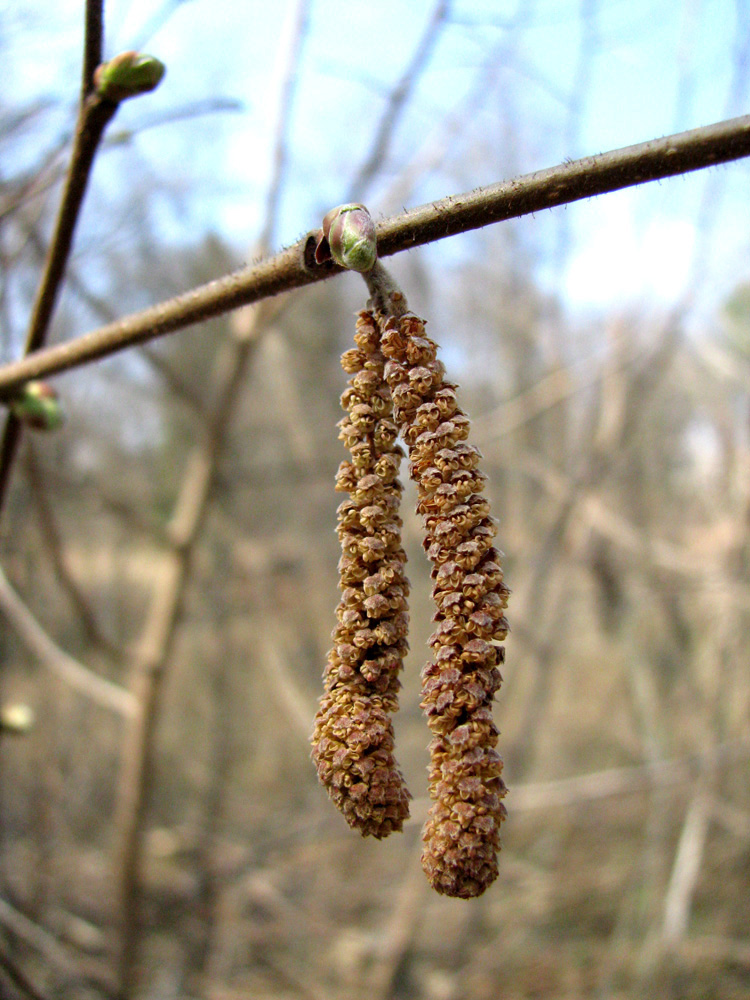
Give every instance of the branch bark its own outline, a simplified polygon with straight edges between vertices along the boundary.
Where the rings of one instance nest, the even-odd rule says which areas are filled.
[[[682,133],[585,158],[424,205],[381,221],[377,226],[379,256],[384,257],[491,224],[609,192],[739,159],[750,155],[750,114]],[[124,349],[159,337],[228,311],[342,273],[335,264],[312,267],[304,262],[307,237],[276,255],[125,318],[0,368],[0,398],[8,396],[9,392],[28,379],[46,377],[111,355]]]

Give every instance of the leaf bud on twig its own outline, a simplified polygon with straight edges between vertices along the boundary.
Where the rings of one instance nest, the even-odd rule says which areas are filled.
[[[24,384],[19,393],[11,402],[11,409],[16,418],[29,427],[34,429],[49,431],[59,428],[63,422],[63,414],[56,391],[46,382],[33,380]]]
[[[360,272],[366,272],[372,269],[377,259],[377,239],[374,223],[366,207],[360,204],[353,203],[336,207],[327,213],[324,218],[315,256],[316,262],[320,264],[331,258],[342,267]]]
[[[94,74],[94,84],[96,92],[99,96],[115,103],[154,90],[159,84],[165,73],[165,65],[154,57],[134,51],[126,51],[99,65]]]

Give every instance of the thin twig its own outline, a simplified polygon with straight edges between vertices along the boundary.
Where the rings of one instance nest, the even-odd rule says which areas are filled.
[[[125,717],[133,717],[137,712],[138,706],[132,694],[118,685],[96,674],[63,651],[51,640],[10,584],[0,568],[0,609],[30,652],[73,689],[103,707]]]
[[[34,449],[28,447],[25,464],[31,489],[38,511],[40,529],[44,538],[45,551],[49,553],[57,578],[76,612],[87,638],[110,656],[119,656],[120,652],[101,630],[95,614],[86,596],[69,570],[63,551],[63,544],[53,507],[48,496],[48,487],[39,465]]]
[[[431,203],[383,220],[377,226],[379,256],[384,257],[488,225],[601,194],[739,159],[750,155],[750,115],[589,157]],[[0,398],[28,379],[48,376],[107,356],[228,311],[342,273],[340,268],[328,265],[313,269],[305,263],[306,238],[276,255],[118,321],[0,368]]]
[[[394,984],[400,970],[406,963],[421,925],[421,919],[425,904],[425,897],[430,885],[424,878],[418,859],[422,851],[421,839],[417,839],[413,848],[408,854],[408,863],[399,883],[398,893],[394,900],[389,919],[382,930],[378,948],[377,960],[367,982],[367,994],[370,1000],[386,1000],[393,995]]]
[[[94,160],[107,125],[115,115],[118,105],[95,94],[92,89],[94,68],[100,62],[103,40],[103,0],[86,0],[82,93],[72,153],[57,219],[34,304],[24,350],[25,355],[38,350],[45,341],[72,245],[73,238]],[[13,414],[9,414],[0,443],[0,510],[3,505],[21,436],[21,424]]]
[[[403,75],[391,92],[385,109],[378,126],[372,146],[365,160],[351,183],[346,201],[363,200],[370,184],[385,160],[392,137],[402,113],[431,54],[439,37],[440,31],[448,17],[449,7],[447,0],[438,0],[424,33],[419,42],[411,60]]]
[[[20,939],[42,956],[47,963],[59,970],[67,972],[71,970],[73,964],[71,959],[59,941],[47,930],[29,918],[4,899],[0,898],[0,924]]]
[[[578,806],[584,803],[646,792],[654,788],[661,788],[695,782],[697,773],[704,767],[728,765],[738,760],[745,760],[750,753],[750,744],[745,741],[732,741],[717,745],[700,754],[662,760],[656,762],[610,769],[544,782],[533,782],[514,785],[512,789],[512,807],[514,813]],[[412,815],[408,822],[409,826],[422,823],[430,801],[426,797],[413,800]]]
[[[306,34],[309,5],[305,0],[299,0],[287,19],[285,28],[286,38],[281,42],[279,65],[278,111],[277,122],[285,121],[288,110],[294,100],[298,79],[298,69],[301,46]],[[278,208],[287,159],[287,143],[286,128],[277,128],[272,149],[271,182],[267,193],[264,225],[259,236],[259,244],[265,248],[271,243],[278,214]]]
[[[141,711],[127,733],[122,755],[115,828],[116,849],[115,872],[119,930],[117,965],[118,999],[127,1000],[136,992],[140,936],[140,892],[144,826],[155,769],[156,738],[161,708],[161,696],[192,564],[192,557],[210,503],[218,465],[250,361],[262,333],[282,307],[282,303],[268,303],[254,311],[248,322],[240,315],[218,354],[213,373],[213,405],[206,418],[205,434],[188,457],[170,525],[171,551],[165,553],[132,668],[134,693]],[[290,56],[285,62],[274,145],[273,171],[283,169],[283,150],[291,108],[301,36],[305,29],[308,0],[298,0],[288,41]],[[277,183],[273,177],[266,204],[263,233],[273,232],[278,201]]]
[[[143,345],[140,349],[141,356],[145,359],[154,371],[159,375],[168,391],[183,403],[192,415],[203,416],[203,403],[195,391],[172,366],[167,358],[148,345]]]
[[[16,963],[14,959],[0,951],[0,970],[13,985],[15,989],[19,991],[17,995],[25,1000],[52,1000],[49,996],[41,992],[31,981],[26,974]]]
[[[711,816],[710,809],[710,797],[703,781],[699,786],[689,805],[683,825],[665,898],[662,928],[662,942],[667,947],[674,947],[686,936],[693,896],[702,865]]]

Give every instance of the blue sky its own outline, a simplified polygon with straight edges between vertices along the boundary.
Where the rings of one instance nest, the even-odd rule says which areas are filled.
[[[706,124],[750,110],[750,87],[735,55],[750,31],[740,0],[528,0],[524,3],[458,0],[394,137],[381,180],[365,196],[374,214],[396,210],[387,193],[409,163],[424,157],[446,135],[446,116],[457,115],[442,155],[411,186],[401,203],[411,205],[581,156]],[[98,168],[97,180],[106,186],[118,232],[127,241],[127,219],[117,216],[117,188],[139,171],[170,180],[180,197],[158,196],[157,222],[167,238],[186,239],[213,230],[248,251],[258,230],[270,172],[269,144],[277,97],[279,43],[294,2],[184,0],[161,23],[153,0],[107,3],[107,54],[140,44],[167,63],[168,75],[158,93],[123,106],[112,131],[138,127],[150,116],[210,97],[236,98],[245,110],[145,129]],[[560,295],[572,310],[621,308],[645,302],[668,303],[695,282],[696,253],[705,262],[698,279],[708,308],[748,275],[748,165],[743,163],[558,209],[517,224],[540,282]],[[274,244],[286,244],[317,223],[324,210],[344,199],[347,186],[367,151],[389,91],[408,63],[433,9],[434,1],[326,2],[312,2],[288,144],[288,167]],[[48,138],[68,125],[80,69],[81,2],[31,0],[1,7],[6,64],[5,102],[51,97],[59,104],[46,123]],[[431,267],[451,271],[477,253],[476,239],[468,233],[425,251]],[[716,207],[699,233],[701,201],[708,196]],[[25,153],[31,158],[44,136],[33,134]]]

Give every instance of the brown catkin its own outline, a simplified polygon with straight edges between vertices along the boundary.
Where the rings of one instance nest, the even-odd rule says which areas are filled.
[[[354,347],[342,356],[342,368],[352,376],[341,400],[346,415],[339,424],[341,437],[352,458],[341,463],[337,477],[337,489],[350,495],[338,508],[338,532],[342,553],[339,565],[341,597],[324,679],[325,689],[315,721],[312,755],[321,781],[350,825],[379,839],[400,828],[409,814],[409,795],[394,757],[394,737],[391,714],[396,710],[400,671],[408,646],[408,581],[405,574],[406,557],[401,544],[401,520],[398,513],[402,487],[397,477],[404,451],[396,444],[398,429],[394,421],[391,394],[383,376],[384,359],[380,349],[380,333],[372,313],[365,310],[358,315]]]
[[[418,505],[426,530],[424,545],[432,565],[436,628],[430,640],[432,659],[423,670],[422,706],[433,734],[429,775],[432,806],[424,829],[422,863],[431,884],[439,893],[466,898],[480,895],[496,878],[500,825],[505,817],[502,761],[495,748],[498,736],[491,712],[492,700],[502,680],[499,670],[508,627],[504,614],[508,595],[496,549],[491,545],[497,530],[482,492],[485,478],[478,468],[480,451],[466,442],[470,422],[457,404],[454,384],[446,381],[435,343],[425,336],[424,321],[409,313],[398,318],[377,317],[381,328],[381,349],[387,360],[384,373],[392,394],[396,421],[409,450],[410,472],[417,484]]]

